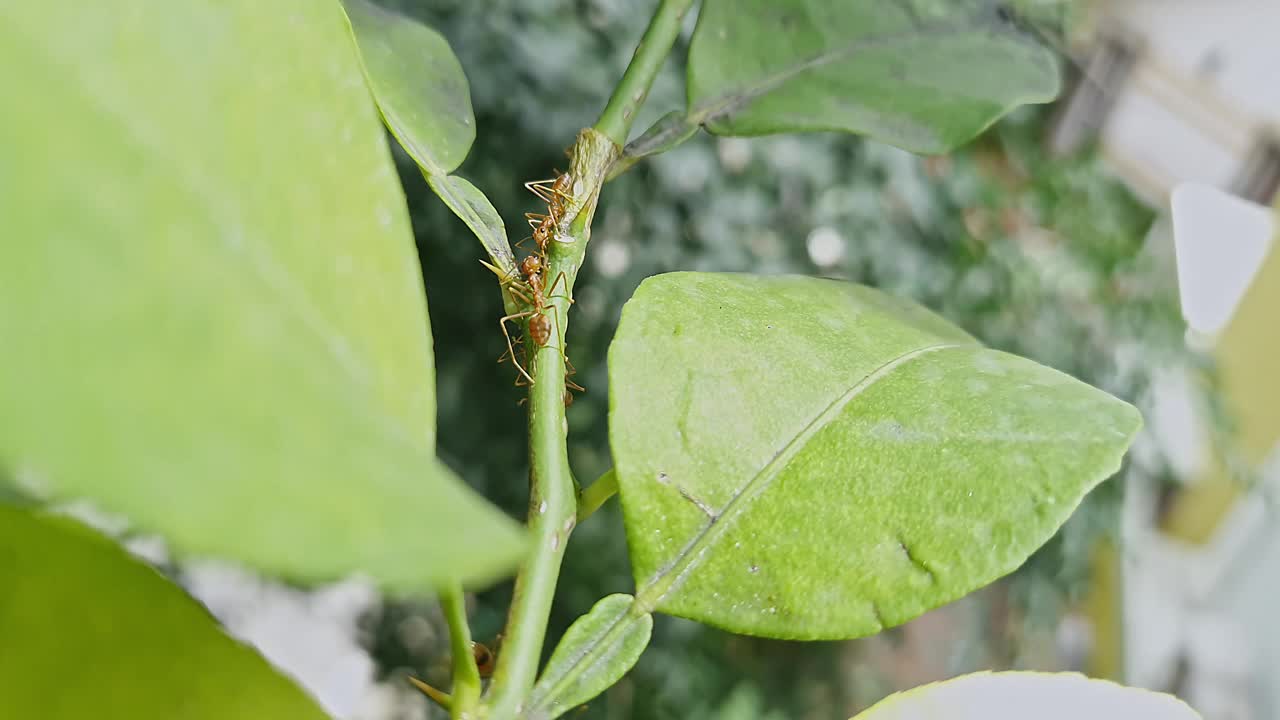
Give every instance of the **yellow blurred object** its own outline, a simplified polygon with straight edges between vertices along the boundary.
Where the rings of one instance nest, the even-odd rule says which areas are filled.
[[[1084,671],[1091,677],[1119,681],[1123,679],[1124,658],[1123,651],[1123,608],[1121,588],[1121,572],[1117,548],[1114,542],[1107,540],[1098,543],[1094,551],[1092,579],[1080,610],[1092,621],[1093,646]]]
[[[1213,350],[1219,368],[1221,389],[1227,409],[1235,423],[1234,448],[1247,467],[1257,468],[1275,448],[1280,437],[1280,377],[1274,370],[1280,359],[1280,270],[1280,240],[1276,240]],[[1161,529],[1171,536],[1190,543],[1203,544],[1210,539],[1225,516],[1244,491],[1239,478],[1233,477],[1226,460],[1215,451],[1210,465],[1202,475],[1177,494],[1161,523]]]

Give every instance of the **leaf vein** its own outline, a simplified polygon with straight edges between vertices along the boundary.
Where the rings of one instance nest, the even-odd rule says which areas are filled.
[[[906,363],[929,353],[965,346],[951,343],[916,348],[886,362],[856,383],[822,410],[792,438],[752,477],[733,493],[718,513],[711,517],[676,556],[654,574],[636,594],[637,605],[645,611],[652,611],[668,595],[678,589],[701,564],[702,559],[721,536],[732,526],[733,522],[752,501],[770,487],[772,482],[813,436],[839,415],[848,404],[881,379]]]

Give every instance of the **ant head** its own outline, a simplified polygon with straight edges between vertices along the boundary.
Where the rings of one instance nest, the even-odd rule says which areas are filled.
[[[527,278],[542,271],[543,265],[541,258],[537,254],[532,254],[523,259],[520,266],[521,273]]]

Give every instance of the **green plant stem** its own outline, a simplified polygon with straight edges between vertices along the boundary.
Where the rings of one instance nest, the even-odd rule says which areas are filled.
[[[685,15],[693,4],[694,0],[660,0],[659,5],[639,43],[625,73],[613,93],[595,126],[597,130],[619,147],[626,144],[635,117],[647,96],[653,81],[667,57],[678,35]]]
[[[453,670],[451,717],[455,720],[475,718],[481,691],[481,679],[472,649],[471,636],[466,616],[464,595],[460,585],[454,583],[440,593],[439,601],[450,632]]]
[[[582,490],[579,494],[578,500],[577,521],[580,523],[596,511],[609,499],[618,492],[618,484],[615,470],[610,469],[590,485]]]
[[[616,159],[620,147],[599,133],[588,128],[578,135],[570,171],[575,181],[562,228],[562,240],[550,243],[546,275],[548,279],[546,313],[552,317],[552,340],[532,354],[529,369],[534,379],[529,393],[530,465],[530,504],[528,524],[532,550],[518,573],[503,643],[489,692],[490,717],[499,720],[516,717],[535,680],[553,597],[565,548],[576,521],[577,490],[568,463],[564,406],[565,380],[564,341],[573,286],[584,258],[598,196],[609,166]]]
[[[559,233],[565,236],[549,247],[546,273],[548,294],[546,312],[553,319],[553,340],[532,354],[529,422],[531,455],[529,528],[532,548],[516,579],[504,640],[489,693],[490,718],[501,720],[517,716],[535,681],[555,589],[565,548],[577,518],[577,492],[568,463],[564,409],[565,378],[564,347],[573,288],[590,236],[591,223],[608,169],[619,156],[635,117],[678,34],[683,17],[694,0],[661,0],[619,85],[615,89],[595,128],[582,130],[575,145],[570,173],[575,180]]]

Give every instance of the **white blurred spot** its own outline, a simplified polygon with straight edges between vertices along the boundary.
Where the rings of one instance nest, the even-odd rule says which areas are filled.
[[[328,713],[338,718],[352,717],[373,687],[375,664],[358,642],[358,619],[378,602],[378,593],[366,582],[352,579],[307,593],[268,581],[238,567],[227,563],[199,562],[186,567],[185,584],[225,626],[232,635],[256,647],[270,663],[300,683]]]
[[[170,556],[165,541],[159,536],[139,536],[127,540],[124,544],[127,550],[135,556],[153,565],[162,565],[170,562]]]
[[[130,524],[124,516],[116,514],[108,513],[87,500],[75,500],[69,502],[56,505],[51,509],[54,513],[68,516],[109,536],[116,537],[128,530]]]
[[[630,264],[629,251],[628,247],[624,244],[615,240],[606,240],[598,246],[594,252],[597,270],[606,277],[617,277],[627,270]]]
[[[813,230],[809,235],[806,241],[807,251],[812,261],[820,267],[829,267],[837,264],[845,257],[845,238],[836,230],[828,226],[821,226]]]
[[[1276,224],[1271,210],[1239,198],[1207,185],[1188,183],[1175,187],[1171,200],[1178,276],[1183,313],[1190,327],[1200,333],[1212,335],[1225,327],[1266,256],[1276,231]]]
[[[752,153],[750,141],[744,138],[723,138],[717,144],[717,154],[722,167],[728,172],[734,174],[739,173],[746,169],[751,159]]]

